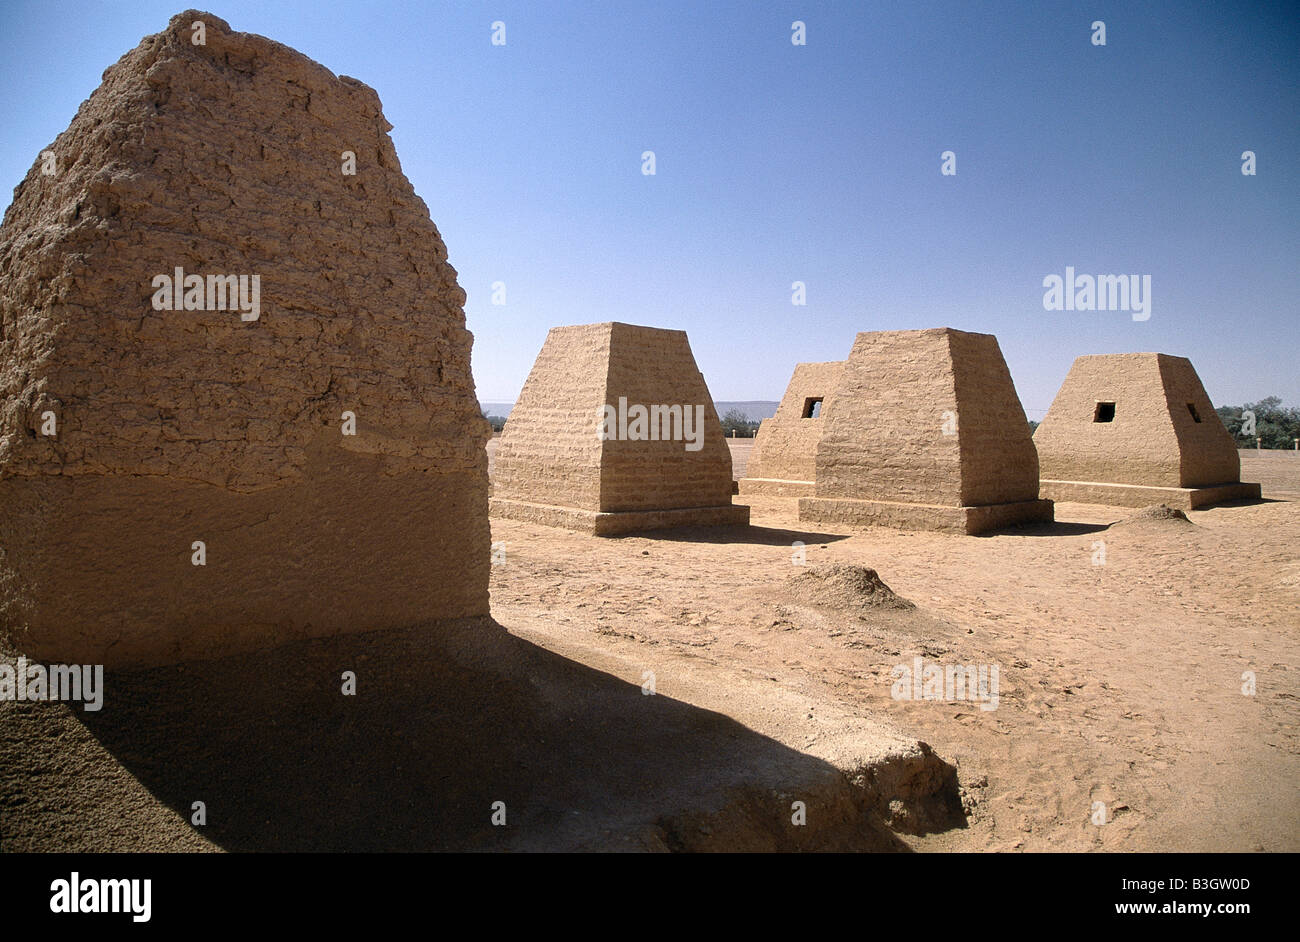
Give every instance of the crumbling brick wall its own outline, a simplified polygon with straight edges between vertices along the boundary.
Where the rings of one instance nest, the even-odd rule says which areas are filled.
[[[199,656],[291,638],[487,612],[486,426],[475,398],[461,291],[441,237],[400,168],[375,91],[267,38],[235,31],[212,14],[187,10],[114,64],[64,132],[49,146],[54,173],[41,158],[16,189],[0,235],[0,620],[31,652],[137,661]],[[260,278],[260,316],[246,321],[238,310],[156,309],[156,275],[193,274]],[[206,566],[191,566],[191,542],[207,539]],[[355,415],[357,435],[342,435],[344,411]],[[51,413],[58,433],[44,434]]]

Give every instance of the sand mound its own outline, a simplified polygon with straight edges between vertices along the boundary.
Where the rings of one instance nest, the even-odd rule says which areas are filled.
[[[843,609],[910,610],[916,608],[913,603],[895,594],[879,577],[875,570],[853,564],[830,564],[813,568],[788,579],[785,586],[786,594],[790,600],[805,604]]]
[[[1165,504],[1156,504],[1144,508],[1129,517],[1113,525],[1118,527],[1158,525],[1180,529],[1195,526],[1181,509],[1171,507]]]

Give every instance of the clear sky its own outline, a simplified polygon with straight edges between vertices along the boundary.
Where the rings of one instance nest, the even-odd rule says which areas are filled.
[[[1217,406],[1274,395],[1300,404],[1300,3],[1050,2],[603,2],[289,3],[240,1],[211,8],[236,29],[265,34],[377,89],[403,166],[443,235],[465,291],[480,400],[513,401],[550,326],[610,320],[686,329],[715,400],[778,399],[797,361],[843,359],[857,331],[945,326],[997,334],[1029,417],[1041,419],[1076,354],[1152,350],[1191,357]],[[7,196],[98,83],[102,70],[183,9],[179,2],[88,3],[0,0],[0,183]],[[1142,322],[1121,311],[1045,311],[1043,279],[1069,266],[1079,273],[1151,275],[1151,316]],[[956,176],[941,176],[941,152],[956,153]],[[806,46],[791,44],[793,21],[806,23]],[[1245,150],[1256,152],[1257,175],[1241,174]],[[794,281],[806,283],[806,306],[791,305]],[[642,152],[655,151],[656,175],[642,175]],[[1105,22],[1106,46],[1092,44],[1094,20]],[[506,23],[504,47],[490,43],[497,20]],[[506,285],[506,305],[491,304],[496,281]]]

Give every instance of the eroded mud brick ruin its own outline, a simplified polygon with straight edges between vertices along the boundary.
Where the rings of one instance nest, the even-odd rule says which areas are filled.
[[[799,363],[774,416],[763,420],[757,433],[744,477],[739,483],[739,494],[746,495],[813,496],[815,491],[816,454],[828,414],[833,409],[834,394],[843,373],[843,361]]]
[[[975,533],[1019,523],[1052,520],[1052,503],[1038,496],[1038,462],[1028,424],[995,336],[943,328],[859,333],[845,367],[816,452],[815,496],[799,498],[800,521]]]
[[[685,332],[612,322],[552,328],[501,434],[495,460],[491,514],[603,535],[686,525],[747,524],[750,508],[732,504],[732,460],[706,383],[696,364]]]
[[[438,231],[400,168],[376,91],[267,38],[236,32],[212,14],[189,11],[120,59],[18,187],[0,234],[0,625],[26,654],[66,662],[141,664],[255,649],[283,641],[488,613],[489,552],[485,442],[490,433],[476,403],[461,290]]]
[[[1041,496],[1055,500],[1142,507],[1160,503],[1186,510],[1228,500],[1261,497],[1260,484],[1240,483],[1240,461],[1236,443],[1219,418],[1191,362],[1186,358],[1155,353],[1080,356],[1076,359],[1034,438],[1041,462]]]

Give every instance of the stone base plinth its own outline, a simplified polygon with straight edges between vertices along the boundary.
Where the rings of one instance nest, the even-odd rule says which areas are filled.
[[[1023,523],[1051,522],[1054,518],[1052,501],[1044,499],[978,506],[951,506],[838,498],[807,497],[799,499],[799,517],[801,522],[848,525],[857,527],[874,526],[973,534]]]
[[[747,525],[749,521],[749,507],[744,505],[730,505],[639,511],[603,512],[555,505],[541,504],[494,497],[489,502],[490,516],[579,531],[601,536],[684,526],[706,526]]]
[[[1131,507],[1144,507],[1156,504],[1163,504],[1186,511],[1227,501],[1243,499],[1258,499],[1261,495],[1260,484],[1236,482],[1204,487],[1184,488],[1054,480],[1040,480],[1040,496],[1054,501],[1087,503]]]
[[[738,494],[743,495],[797,497],[810,497],[815,495],[815,482],[807,481],[761,478],[743,478],[738,483]]]
[[[40,478],[13,477],[0,481],[0,628],[21,653],[53,662],[128,667],[207,659],[323,636],[405,627],[433,621],[487,615],[490,550],[485,473],[383,473],[376,458],[344,453],[310,468],[307,479],[254,493],[236,493],[208,484],[137,475],[47,475]],[[196,557],[195,542],[203,543],[203,557]]]

